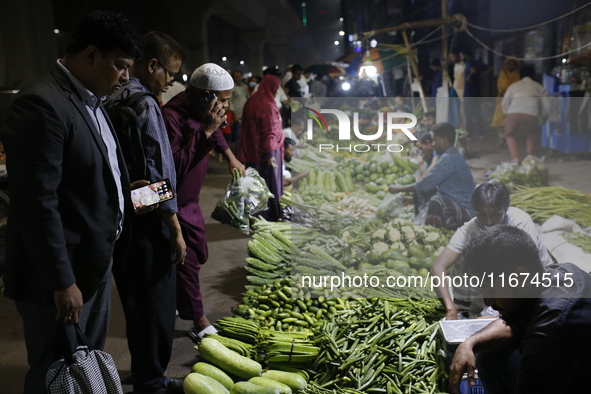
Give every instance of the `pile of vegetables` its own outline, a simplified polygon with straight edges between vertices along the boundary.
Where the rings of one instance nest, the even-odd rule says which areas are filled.
[[[535,188],[517,187],[515,192],[511,196],[511,205],[521,209],[528,213],[534,221],[541,224],[553,215],[558,215],[568,219],[574,219],[577,223],[583,227],[591,226],[591,195],[572,189],[561,187],[541,187]]]
[[[262,365],[258,362],[247,357],[242,356],[224,345],[219,341],[210,337],[202,338],[198,348],[200,355],[205,361],[194,364],[191,372],[184,380],[183,389],[186,394],[289,394],[306,389],[307,384],[306,379],[307,375],[278,370],[267,370],[263,373]]]
[[[503,163],[496,168],[494,172],[490,176],[491,179],[501,182],[511,191],[515,190],[515,186],[539,187],[548,186],[549,177],[548,168],[544,165],[542,160],[530,155],[529,155],[522,161],[521,165],[510,163]]]
[[[374,194],[380,199],[385,198],[389,186],[393,184],[407,184],[414,183],[416,179],[412,174],[419,168],[414,162],[400,157],[396,154],[391,154],[388,152],[382,154],[376,155],[366,162],[362,162],[357,159],[351,159],[345,164],[352,173],[356,182],[364,182],[364,187],[367,192]]]
[[[387,198],[389,184],[412,184],[417,166],[410,160],[388,152],[365,155],[363,160],[341,152],[334,155],[307,149],[290,163],[296,172],[311,171],[310,176],[301,181],[293,192],[282,199],[284,207],[291,210],[292,223],[271,223],[261,219],[249,218],[254,235],[248,243],[246,266],[248,284],[232,317],[221,318],[215,324],[219,334],[208,334],[198,348],[203,361],[197,363],[186,381],[186,393],[201,394],[197,386],[206,387],[212,393],[374,393],[431,393],[444,391],[446,383],[446,366],[438,351],[441,347],[436,322],[443,316],[441,306],[431,289],[388,286],[332,289],[326,284],[303,285],[303,276],[352,275],[372,275],[385,283],[386,277],[426,276],[427,270],[450,237],[450,233],[412,224],[413,208]],[[207,378],[217,380],[219,385],[212,384]]]
[[[310,170],[309,177],[304,178],[300,184],[319,188],[326,191],[339,192],[351,192],[355,190],[355,186],[353,178],[350,171],[347,168],[340,171],[332,172],[327,172],[325,168],[320,170]]]
[[[234,311],[236,318],[224,318],[215,322],[220,334],[207,334],[206,339],[216,339],[240,356],[247,356],[264,368],[297,373],[301,380],[309,380],[302,390],[306,393],[343,392],[439,392],[446,380],[444,361],[436,354],[439,348],[436,322],[441,314],[439,300],[432,298],[384,298],[387,293],[376,292],[380,298],[334,298],[328,289],[303,289],[297,281],[297,275],[290,278],[286,272],[298,264],[292,264],[292,253],[301,253],[305,259],[318,262],[315,269],[356,270],[358,267],[347,267],[316,245],[308,245],[300,250],[294,247],[296,243],[319,235],[316,230],[283,223],[272,223],[258,219],[254,225],[256,235],[249,242],[249,284],[242,296],[242,302]],[[268,384],[283,392],[289,392],[276,384],[252,375],[258,371],[256,364],[244,363],[245,371],[236,371],[230,366],[211,357],[206,346],[204,360],[228,373],[249,382],[235,382],[231,392],[257,392],[268,389],[252,386]],[[410,230],[420,234],[419,239],[434,248],[443,236],[436,232],[421,233],[421,227],[400,220],[381,226],[379,220],[373,219],[368,226],[374,230],[369,237],[382,237],[380,229],[391,231],[394,242],[400,241],[393,230],[398,231],[401,239],[411,236]],[[398,259],[412,258],[420,252],[411,249],[406,255],[399,253]],[[381,262],[374,268],[392,276],[394,271],[386,269]],[[227,353],[216,344],[215,349],[223,355]]]
[[[371,249],[366,251],[365,257],[370,265],[383,265],[388,268],[397,269],[401,272],[410,274],[414,273],[410,266],[420,269],[425,269],[430,267],[449,241],[450,232],[444,230],[419,226],[403,219],[397,218],[392,221],[384,223],[382,227],[374,231],[371,235]]]
[[[315,372],[314,383],[321,388],[331,388],[340,392],[344,388],[352,388],[364,392],[414,393],[422,391],[427,392],[441,391],[446,377],[444,361],[437,353],[438,348],[437,323],[432,323],[433,315],[429,316],[416,315],[412,309],[407,309],[405,304],[413,301],[394,299],[371,299],[347,302],[346,309],[336,312],[335,318],[324,322],[318,331],[317,342],[325,344],[322,351],[311,367]],[[312,389],[308,392],[316,392]]]
[[[580,233],[566,233],[562,235],[567,241],[573,245],[581,248],[586,254],[591,254],[591,237],[587,235]]]
[[[291,223],[270,223],[260,219],[249,218],[253,236],[249,243],[245,268],[248,282],[240,303],[234,310],[234,317],[221,318],[215,324],[220,333],[207,335],[198,348],[203,360],[195,365],[186,382],[186,392],[191,394],[214,393],[384,393],[438,393],[446,390],[447,376],[445,361],[438,352],[441,347],[437,322],[443,315],[440,302],[429,288],[396,285],[331,288],[333,284],[304,282],[304,278],[367,275],[385,283],[387,278],[426,278],[430,267],[446,245],[452,232],[413,224],[413,206],[405,206],[403,197],[387,193],[391,184],[409,184],[415,182],[416,163],[397,153],[383,152],[358,155],[351,152],[319,152],[314,149],[302,149],[291,165],[295,172],[311,171],[293,192],[282,197],[281,203],[291,214]],[[582,226],[591,226],[591,195],[564,188],[546,187],[549,174],[539,159],[527,157],[521,166],[500,166],[491,177],[504,183],[512,192],[511,205],[524,209],[539,223],[555,214],[574,219]],[[569,240],[590,251],[589,237],[576,235]],[[327,138],[338,129],[332,126],[323,136]]]

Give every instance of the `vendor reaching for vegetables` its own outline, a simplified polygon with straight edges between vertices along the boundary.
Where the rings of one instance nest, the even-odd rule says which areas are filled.
[[[453,145],[456,135],[455,127],[449,123],[439,123],[432,128],[435,151],[440,155],[439,163],[425,177],[413,184],[407,185],[392,185],[389,189],[390,193],[409,192],[415,192],[415,207],[426,210],[425,224],[454,231],[475,215],[470,203],[470,199],[474,187],[473,178],[469,168],[463,157]]]
[[[476,216],[457,230],[447,246],[439,256],[431,268],[431,275],[440,277],[452,266],[463,252],[467,244],[478,230],[497,224],[504,224],[524,230],[533,240],[539,251],[540,260],[544,266],[550,265],[552,261],[530,216],[520,209],[510,206],[510,193],[502,183],[483,183],[477,187],[472,195],[472,205],[476,212]],[[454,287],[454,299],[451,298],[449,289],[444,282],[443,285],[435,288],[438,295],[446,311],[446,320],[457,320],[459,313],[466,314],[479,314],[485,307],[481,294],[476,289],[463,287],[459,288]]]
[[[284,155],[283,172],[284,186],[287,191],[291,192],[291,185],[299,180],[308,177],[311,171],[305,171],[299,174],[293,175],[286,164],[290,162],[294,154],[296,149],[296,145],[295,141],[291,139],[286,137],[284,141]]]

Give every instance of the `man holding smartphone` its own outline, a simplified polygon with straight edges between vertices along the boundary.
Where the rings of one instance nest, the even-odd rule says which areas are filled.
[[[182,392],[182,380],[167,378],[164,374],[171,356],[176,315],[176,269],[175,264],[183,264],[186,253],[186,247],[177,216],[177,204],[175,199],[159,202],[155,210],[139,215],[134,215],[130,223],[132,230],[131,244],[121,271],[114,274],[126,318],[128,344],[131,356],[131,370],[135,394]],[[140,127],[141,144],[146,158],[145,179],[154,184],[155,192],[164,186],[176,194],[176,175],[170,146],[159,103],[156,99],[174,83],[174,76],[180,69],[184,56],[181,46],[169,36],[160,32],[150,32],[142,37],[141,43],[144,54],[130,69],[129,83],[110,96],[105,106],[111,108],[122,104],[126,98],[139,92],[146,93],[129,105],[135,111]],[[170,180],[169,186],[164,180]]]
[[[220,66],[208,62],[196,69],[191,76],[189,88],[169,101],[162,110],[170,141],[177,173],[177,198],[179,209],[178,216],[187,245],[187,254],[184,265],[177,268],[177,308],[181,319],[194,321],[194,328],[188,332],[193,339],[201,338],[206,332],[217,332],[204,314],[199,282],[199,273],[201,265],[207,261],[208,253],[205,235],[205,223],[199,204],[199,196],[208,168],[209,153],[214,149],[225,156],[228,161],[230,173],[237,167],[244,175],[244,165],[238,161],[228,146],[219,128],[226,119],[225,115],[234,86],[234,82],[230,74]]]
[[[2,130],[2,140],[6,149],[11,201],[8,216],[6,248],[5,295],[13,300],[22,319],[30,369],[25,378],[24,393],[46,393],[46,374],[51,363],[59,358],[60,340],[65,325],[79,324],[92,347],[101,351],[106,341],[110,310],[112,260],[115,244],[125,243],[126,231],[121,227],[133,211],[130,198],[130,180],[111,125],[101,103],[103,97],[118,89],[128,81],[128,70],[141,55],[138,37],[128,20],[116,13],[97,11],[84,17],[74,29],[63,58],[57,60],[48,73],[19,93],[6,113],[6,123]]]

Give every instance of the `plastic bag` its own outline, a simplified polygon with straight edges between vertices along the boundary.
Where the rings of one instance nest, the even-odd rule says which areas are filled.
[[[402,195],[390,193],[386,193],[386,195],[380,203],[378,207],[377,213],[377,217],[380,219],[385,220],[397,218],[402,211],[404,199]]]
[[[255,169],[249,167],[246,171],[246,176],[242,177],[240,170],[234,169],[234,175],[233,179],[228,186],[225,195],[220,199],[211,215],[212,219],[239,229],[246,234],[250,234],[250,221],[249,216],[263,210],[267,210],[267,203],[269,198],[274,197],[270,192],[264,180]]]
[[[259,174],[256,169],[250,167],[246,169],[246,176],[240,179],[241,185],[246,194],[246,205],[245,209],[248,214],[252,215],[258,212],[263,211],[268,209],[268,198],[274,198],[274,195],[269,190],[264,179]]]
[[[416,215],[414,220],[414,224],[419,225],[425,225],[426,220],[428,211],[428,203],[429,202],[425,203],[419,207],[417,215]]]

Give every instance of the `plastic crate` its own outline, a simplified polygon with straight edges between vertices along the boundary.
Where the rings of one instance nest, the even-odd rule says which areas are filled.
[[[485,394],[484,388],[481,384],[480,380],[478,379],[475,380],[475,386],[470,386],[467,380],[463,379],[460,384],[460,393],[463,394]]]

